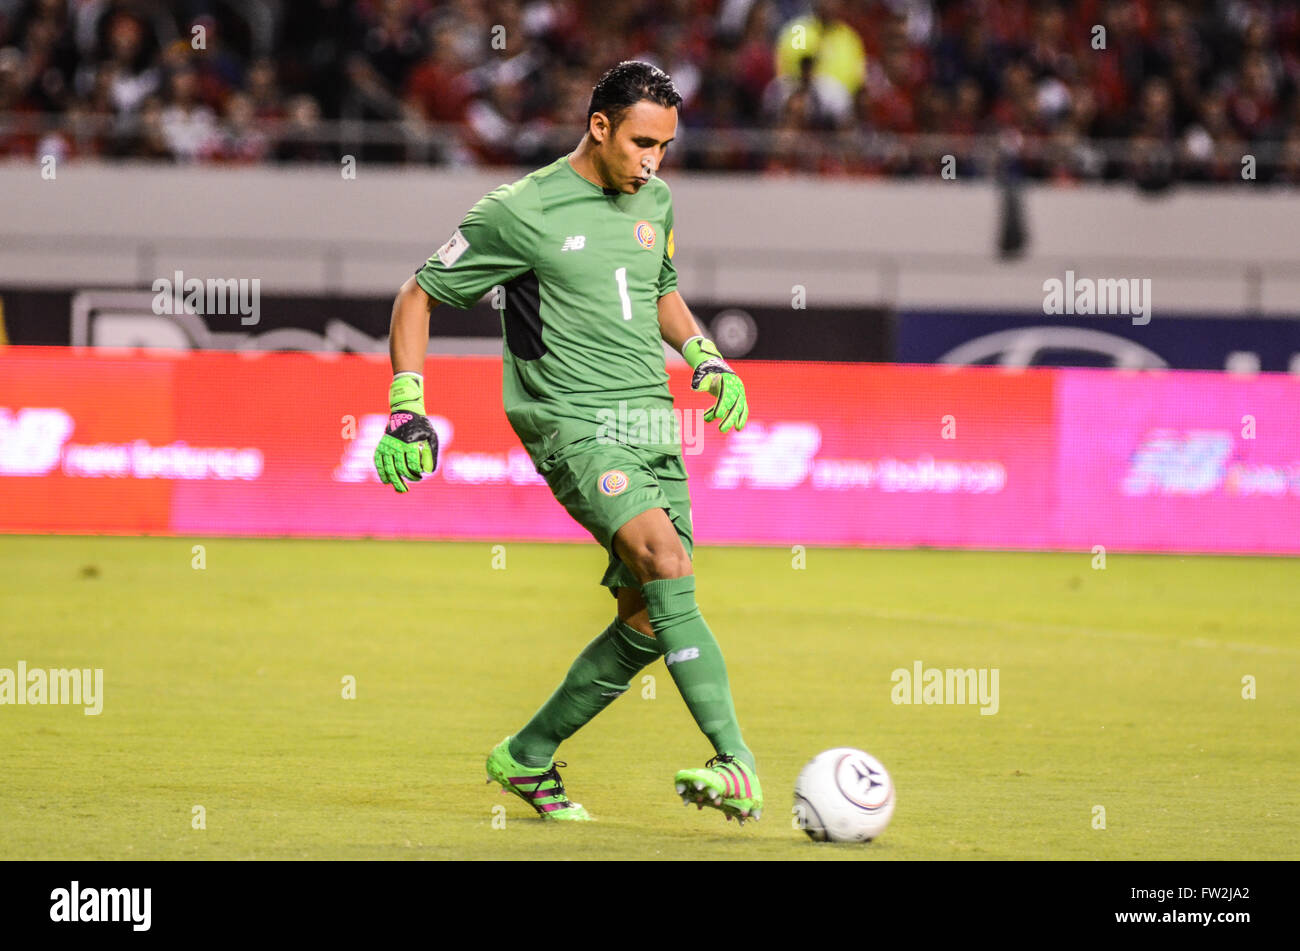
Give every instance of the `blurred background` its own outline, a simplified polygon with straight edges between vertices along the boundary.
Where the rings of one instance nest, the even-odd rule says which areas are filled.
[[[1300,5],[1262,0],[814,0],[442,2],[0,0],[0,348],[0,472],[7,530],[578,538],[520,452],[497,407],[501,322],[487,303],[435,313],[430,366],[477,381],[472,401],[442,388],[444,467],[414,518],[379,495],[366,461],[381,422],[391,297],[484,193],[570,151],[581,137],[591,85],[614,62],[644,58],[669,71],[684,99],[680,130],[661,175],[673,188],[680,290],[722,350],[764,383],[750,432],[711,439],[689,460],[704,542],[1088,548],[1093,541],[1141,550],[1300,552]],[[297,373],[325,402],[291,453],[274,442],[265,410]],[[1048,303],[1053,282],[1072,299],[1076,279],[1133,291],[1119,311],[1062,313]],[[108,397],[173,413],[156,433]],[[52,506],[48,478],[61,479],[77,506]],[[789,361],[838,364],[835,377]],[[681,398],[680,358],[666,354]]]
[[[1060,183],[1126,180],[1154,189],[1176,181],[1241,183],[1241,155],[1257,157],[1257,181],[1300,184],[1300,7],[1270,0],[972,0],[501,0],[359,0],[189,0],[0,0],[0,154],[212,163],[321,162],[349,153],[371,161],[439,166],[543,164],[580,133],[590,88],[603,69],[624,58],[647,59],[671,73],[685,101],[678,166],[689,169],[891,177],[933,174],[943,154],[956,155],[966,175],[990,175],[1003,166],[1017,176]]]

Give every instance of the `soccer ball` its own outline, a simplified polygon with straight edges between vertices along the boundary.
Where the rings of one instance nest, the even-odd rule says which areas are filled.
[[[869,842],[882,833],[888,825],[895,807],[895,792],[892,780],[882,764],[866,752],[851,748],[835,748],[820,753],[804,767],[796,781],[794,793],[794,811],[798,825],[815,841],[852,842]]]

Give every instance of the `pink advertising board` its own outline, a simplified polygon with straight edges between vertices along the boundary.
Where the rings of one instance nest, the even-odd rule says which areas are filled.
[[[1111,371],[1057,370],[1057,449],[1054,481],[1059,490],[1053,547],[1089,549],[1096,544],[1119,550],[1290,553],[1300,552],[1300,379],[1278,373],[1244,377],[1208,372],[1127,373]]]

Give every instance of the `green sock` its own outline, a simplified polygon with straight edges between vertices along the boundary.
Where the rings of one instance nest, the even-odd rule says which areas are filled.
[[[564,680],[528,723],[509,741],[509,753],[518,763],[535,768],[547,766],[561,742],[572,735],[630,687],[631,678],[662,654],[655,638],[645,636],[616,617],[607,628],[586,646],[573,663]]]
[[[692,575],[680,578],[653,580],[642,585],[643,596],[648,608],[649,619],[666,659],[669,672],[702,732],[709,738],[717,753],[734,755],[754,770],[754,756],[743,742],[730,692],[725,663],[719,645],[702,617],[695,600],[695,580]]]

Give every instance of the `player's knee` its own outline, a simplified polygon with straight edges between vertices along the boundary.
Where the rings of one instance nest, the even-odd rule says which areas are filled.
[[[651,511],[635,518],[615,536],[616,552],[642,585],[647,581],[680,578],[692,574],[693,570],[690,559],[680,538],[662,511]]]
[[[641,552],[634,570],[640,582],[684,577],[692,574],[693,569],[689,558],[679,545],[676,550],[669,549],[661,550],[648,548]]]

